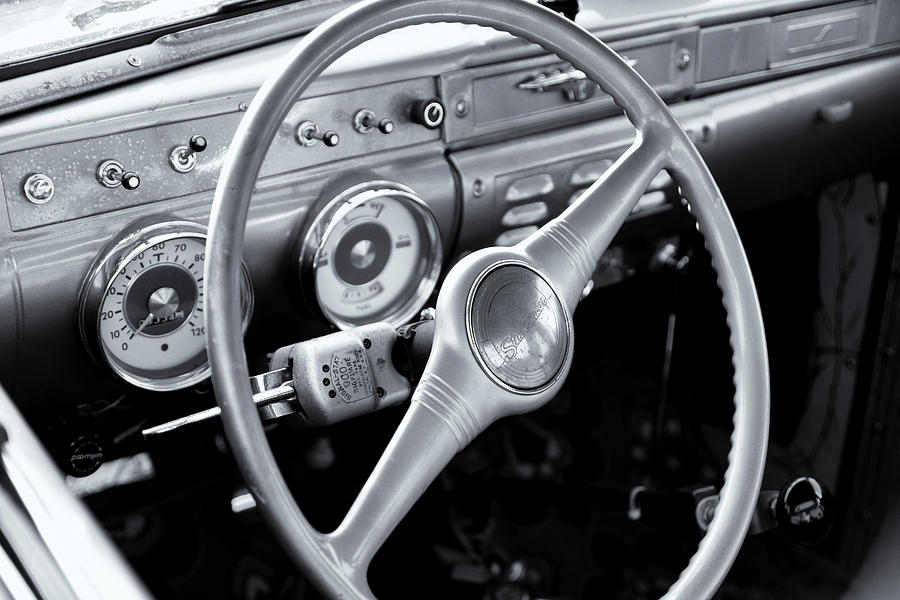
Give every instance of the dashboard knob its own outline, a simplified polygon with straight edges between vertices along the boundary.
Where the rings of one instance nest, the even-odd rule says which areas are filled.
[[[774,513],[780,528],[790,540],[798,544],[808,546],[816,545],[824,540],[830,531],[834,522],[833,499],[831,493],[823,483],[812,477],[800,477],[786,484],[781,490],[775,502]]]
[[[195,135],[190,138],[189,143],[189,147],[192,152],[199,153],[205,151],[208,145],[205,137],[201,135]]]
[[[384,118],[379,122],[378,127],[381,132],[385,134],[389,134],[393,132],[395,128],[395,124],[394,121],[388,118]]]
[[[29,176],[25,182],[23,188],[24,193],[27,199],[32,203],[38,205],[45,204],[51,200],[55,191],[55,185],[50,177],[41,173],[36,173]]]
[[[50,445],[51,453],[62,470],[69,475],[77,477],[84,477],[93,473],[102,465],[105,459],[105,453],[102,441],[96,434],[71,423],[60,420],[49,425],[47,432],[53,441]]]
[[[437,97],[424,100],[420,100],[413,103],[411,110],[411,117],[413,121],[429,129],[437,129],[443,122],[445,114],[445,108],[442,102]]]
[[[121,183],[123,188],[129,190],[133,190],[138,188],[141,181],[139,176],[136,172],[124,172],[121,179]]]

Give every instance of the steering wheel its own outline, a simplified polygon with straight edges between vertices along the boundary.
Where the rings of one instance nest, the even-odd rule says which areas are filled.
[[[730,332],[736,393],[732,446],[719,503],[713,519],[693,558],[664,598],[695,599],[712,597],[727,573],[743,541],[757,502],[766,452],[769,406],[767,355],[759,303],[744,250],[725,203],[703,159],[667,107],[647,83],[616,54],[587,31],[544,7],[520,0],[365,0],[332,17],[303,39],[259,91],[238,128],[220,176],[211,213],[206,267],[208,351],[214,387],[229,441],[248,486],[266,520],[296,564],[323,593],[333,598],[374,598],[366,579],[370,561],[401,519],[453,456],[497,418],[536,410],[557,394],[573,362],[573,313],[600,257],[653,178],[664,168],[677,180],[705,237],[722,293]],[[514,247],[485,249],[470,254],[449,271],[438,296],[432,353],[403,420],[339,528],[321,534],[310,525],[291,495],[272,455],[252,397],[242,338],[239,294],[240,264],[248,208],[259,170],[270,144],[293,103],[326,67],[360,43],[397,28],[432,22],[456,22],[490,27],[535,42],[581,69],[622,107],[636,130],[635,143],[566,211]]]

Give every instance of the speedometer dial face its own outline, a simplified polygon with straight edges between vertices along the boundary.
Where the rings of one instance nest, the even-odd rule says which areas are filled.
[[[100,309],[99,335],[107,355],[136,373],[148,376],[163,377],[198,368],[206,364],[205,331],[203,319],[203,265],[205,258],[204,239],[185,236],[157,243],[135,256],[122,267],[111,282]]]
[[[82,323],[87,324],[95,312],[98,351],[118,375],[145,389],[170,390],[188,386],[208,376],[204,314],[204,289],[205,235],[196,224],[151,227],[131,243],[121,244],[103,258],[89,285],[82,308]],[[241,290],[246,322],[253,299],[245,272],[244,283]]]
[[[330,203],[318,216],[307,234],[301,257],[301,278],[314,289],[308,291],[319,309],[332,323],[344,328],[382,320],[398,325],[407,321],[422,308],[433,290],[440,270],[440,238],[435,219],[424,203],[408,189],[398,185],[376,182],[350,189]]]

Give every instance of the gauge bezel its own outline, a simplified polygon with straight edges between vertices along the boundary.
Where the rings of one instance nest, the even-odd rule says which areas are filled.
[[[443,262],[443,246],[438,222],[426,202],[409,187],[392,181],[375,180],[358,184],[348,188],[332,199],[318,212],[304,234],[298,261],[300,283],[305,301],[311,310],[340,329],[349,329],[369,322],[386,321],[396,328],[410,321],[423,308],[437,285]],[[404,302],[381,311],[364,320],[354,321],[341,316],[332,311],[320,301],[315,278],[322,247],[344,215],[365,203],[382,197],[389,197],[404,203],[411,212],[420,230],[424,233],[423,246],[424,251],[417,264],[417,272],[421,274],[418,285]]]
[[[208,360],[201,365],[183,373],[167,377],[155,378],[137,374],[128,370],[127,366],[109,352],[100,336],[100,308],[121,266],[129,263],[141,253],[159,243],[186,237],[202,240],[205,247],[208,235],[207,227],[191,221],[164,221],[141,226],[110,244],[98,257],[85,278],[79,297],[78,314],[79,330],[84,343],[95,362],[108,367],[121,379],[140,388],[152,391],[171,391],[187,388],[208,378],[210,371]],[[243,332],[247,331],[254,306],[254,296],[252,284],[246,266],[242,261],[242,293],[246,299],[242,321]]]

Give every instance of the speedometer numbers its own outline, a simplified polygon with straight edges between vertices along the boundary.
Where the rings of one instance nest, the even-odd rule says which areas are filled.
[[[143,228],[121,240],[99,258],[84,285],[80,307],[80,320],[83,338],[90,349],[124,379],[142,388],[161,391],[184,388],[204,379],[209,375],[206,351],[206,332],[204,322],[204,298],[205,228],[192,222],[167,222]],[[248,275],[244,269],[240,294],[245,328],[252,310],[252,292]]]
[[[441,239],[436,220],[424,202],[408,188],[395,183],[378,181],[355,186],[329,202],[308,227],[300,253],[300,277],[308,302],[331,322],[343,329],[378,321],[386,321],[396,326],[406,323],[421,310],[436,285],[441,265]]]

